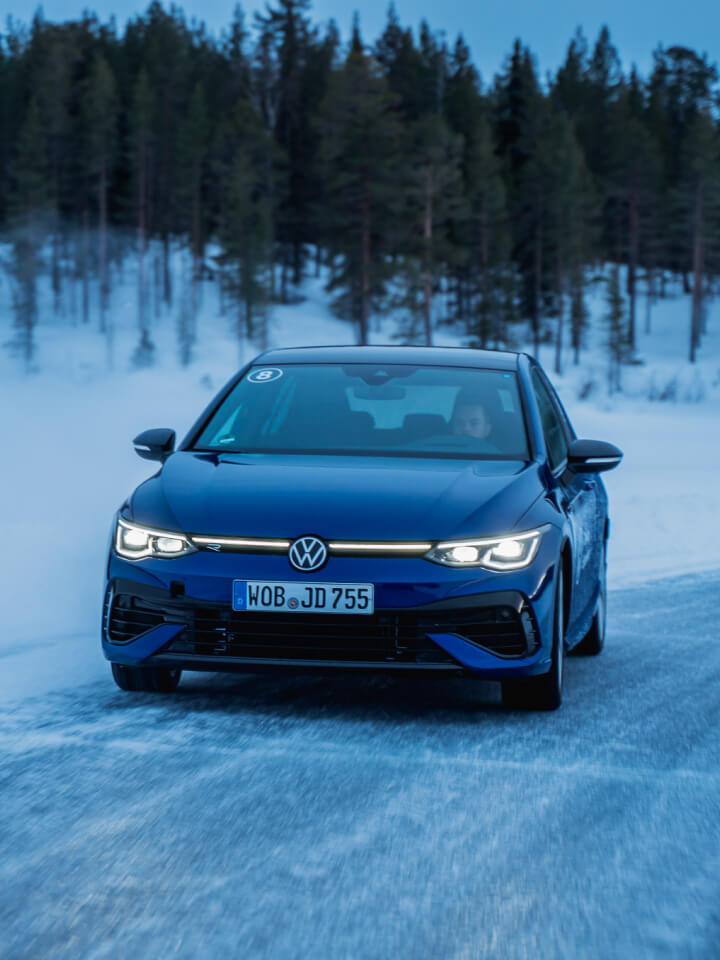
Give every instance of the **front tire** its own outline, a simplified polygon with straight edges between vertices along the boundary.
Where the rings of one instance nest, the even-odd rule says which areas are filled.
[[[118,687],[125,691],[166,693],[173,692],[177,687],[182,673],[180,669],[173,670],[158,668],[132,667],[112,662],[111,667],[113,677]]]
[[[507,680],[502,682],[502,700],[505,707],[511,709],[538,710],[549,711],[555,710],[561,705],[563,684],[565,650],[564,639],[564,588],[562,572],[560,568],[556,587],[553,618],[553,647],[551,667],[548,673],[539,676],[521,680]]]

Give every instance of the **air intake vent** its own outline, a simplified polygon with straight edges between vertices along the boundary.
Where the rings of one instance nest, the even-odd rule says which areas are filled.
[[[161,612],[147,608],[143,603],[130,596],[124,595],[113,597],[108,595],[105,604],[106,609],[104,618],[107,638],[114,643],[126,643],[132,641],[142,634],[165,622],[165,617]]]

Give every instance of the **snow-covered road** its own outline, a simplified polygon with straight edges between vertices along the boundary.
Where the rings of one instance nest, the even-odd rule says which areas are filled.
[[[703,958],[716,958],[720,949],[720,655],[715,611],[719,572],[634,586],[611,594],[608,648],[600,658],[568,662],[566,700],[559,713],[539,715],[503,712],[494,686],[425,678],[186,676],[176,696],[126,695],[115,689],[92,638],[67,638],[69,652],[94,645],[84,673],[36,673],[34,687],[14,696],[9,682],[0,699],[0,957],[9,958],[352,958]]]

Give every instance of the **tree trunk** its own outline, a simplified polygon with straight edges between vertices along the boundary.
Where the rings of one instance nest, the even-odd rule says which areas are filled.
[[[489,340],[488,319],[488,280],[489,246],[487,201],[484,197],[481,215],[480,258],[480,347],[485,349]]]
[[[195,155],[193,166],[192,225],[191,252],[192,261],[191,270],[191,278],[190,311],[186,318],[183,349],[185,366],[190,362],[192,347],[195,341],[197,312],[200,305],[202,286],[202,273],[203,247],[201,231],[201,198],[200,193],[201,173],[199,156]]]
[[[584,276],[582,268],[576,267],[572,275],[571,282],[570,305],[571,343],[573,350],[573,364],[578,367],[580,360],[583,316],[584,312],[583,294]]]
[[[629,220],[627,288],[629,300],[628,323],[628,330],[627,337],[630,348],[634,352],[636,344],[636,274],[639,240],[639,218],[637,192],[633,187],[630,197]]]
[[[60,236],[59,217],[57,209],[57,205],[55,205],[53,213],[52,261],[52,284],[54,308],[56,314],[60,313],[62,286],[62,278],[60,266]]]
[[[693,275],[689,355],[689,361],[695,364],[701,326],[704,262],[703,209],[703,184],[701,180],[697,185],[696,190],[693,247]]]
[[[534,349],[535,357],[539,362],[540,352],[540,315],[542,291],[542,273],[543,257],[541,227],[539,220],[535,229],[534,258],[534,289],[532,322]]]
[[[201,215],[200,192],[200,180],[199,159],[195,157],[193,168],[192,220],[192,235],[191,240],[192,262],[192,274],[194,282],[199,282],[201,275],[201,258],[202,254],[201,243]]]
[[[360,344],[365,346],[368,342],[370,307],[370,275],[371,253],[371,223],[369,185],[366,176],[363,186],[362,209],[362,235],[361,239],[362,249],[361,261],[362,265],[361,272],[361,299],[360,322]]]
[[[556,285],[558,301],[558,315],[556,333],[554,364],[554,371],[558,376],[562,375],[563,370],[562,365],[562,350],[563,336],[564,314],[564,289],[562,255],[558,252],[556,267]]]
[[[163,236],[162,282],[163,290],[163,299],[168,309],[172,304],[172,293],[170,267],[170,240],[169,233],[165,230]]]
[[[241,294],[237,299],[237,326],[238,348],[238,356],[240,364],[242,365],[244,351],[243,347],[244,341],[245,315],[244,299]]]
[[[298,286],[302,283],[303,269],[303,245],[299,242],[293,242],[293,285]]]
[[[99,241],[98,245],[100,292],[100,332],[104,334],[106,330],[106,314],[108,303],[109,286],[108,280],[107,245],[107,190],[105,165],[104,160],[101,165],[98,196],[99,210]]]
[[[20,227],[15,243],[15,263],[19,292],[15,306],[15,325],[21,341],[26,373],[30,373],[34,354],[34,329],[37,319],[37,241],[33,210],[31,206],[27,212],[26,224]]]
[[[163,292],[163,270],[160,253],[156,252],[152,259],[152,284],[154,311],[154,315],[156,319],[160,318],[162,310]]]
[[[432,248],[433,226],[433,175],[432,166],[428,165],[425,181],[425,199],[423,225],[423,315],[424,341],[427,346],[432,345],[432,329],[431,322],[432,300]]]
[[[147,337],[147,323],[145,285],[146,218],[145,201],[145,156],[144,143],[141,143],[139,154],[138,185],[138,317],[139,329],[142,341]]]
[[[83,324],[87,324],[89,320],[89,220],[87,206],[84,207],[82,221],[82,310]]]

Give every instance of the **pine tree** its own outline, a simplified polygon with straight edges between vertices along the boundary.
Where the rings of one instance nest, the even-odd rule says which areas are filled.
[[[269,293],[270,248],[270,209],[267,200],[258,190],[260,176],[247,156],[238,153],[226,187],[227,205],[227,218],[223,235],[223,263],[225,267],[224,284],[237,306],[237,333],[240,343],[245,336],[249,339],[258,338],[261,349],[268,345],[264,322]]]
[[[409,232],[401,237],[404,264],[403,279],[405,293],[402,303],[408,309],[412,319],[421,321],[422,343],[432,344],[432,302],[444,264],[451,263],[458,257],[448,234],[451,221],[459,216],[462,208],[461,141],[451,133],[443,120],[438,115],[429,115],[414,123],[409,132],[408,159],[404,193],[405,201],[400,220]]]
[[[148,238],[149,200],[149,181],[154,142],[153,120],[154,116],[154,101],[147,74],[143,69],[139,73],[134,86],[133,95],[132,133],[135,189],[136,200],[137,246],[138,267],[137,272],[138,316],[139,340],[133,359],[134,364],[139,367],[147,366],[153,362],[155,348],[150,335],[150,321],[148,308],[149,290],[146,274],[146,257]]]
[[[562,350],[564,342],[567,301],[577,301],[575,308],[576,321],[581,315],[582,289],[578,289],[584,278],[582,266],[592,260],[597,220],[596,199],[583,154],[575,138],[574,125],[562,112],[551,116],[540,141],[544,172],[546,221],[545,241],[551,266],[552,311],[557,317],[555,335],[554,370],[559,376],[562,372]],[[578,338],[574,345],[578,356],[581,342]]]
[[[584,153],[586,164],[594,180],[594,187],[601,214],[601,229],[599,238],[604,260],[618,260],[621,255],[617,249],[617,222],[610,198],[610,178],[616,138],[616,131],[613,123],[615,106],[621,87],[622,73],[619,55],[611,40],[608,28],[603,26],[592,49],[586,59],[581,91],[582,106],[573,117],[577,139]]]
[[[690,175],[688,169],[689,154],[687,148],[693,123],[700,113],[712,108],[718,79],[717,67],[693,51],[681,46],[673,46],[666,50],[661,47],[654,52],[654,67],[648,82],[646,117],[649,131],[659,146],[661,166],[661,185],[662,195],[657,209],[653,212],[655,220],[660,219],[654,230],[664,238],[657,248],[662,267],[682,275],[685,291],[690,292],[689,274],[692,268],[692,258],[688,253],[692,248],[691,232],[688,227],[687,204],[687,185]]]
[[[239,99],[249,100],[251,95],[251,77],[249,57],[247,51],[248,32],[246,28],[244,14],[240,4],[235,4],[228,34],[224,37],[222,52],[228,70],[227,85],[227,99],[228,103],[234,103]]]
[[[487,103],[482,95],[479,75],[472,64],[469,49],[460,35],[456,41],[449,61],[447,78],[444,89],[444,116],[451,130],[462,139],[461,163],[463,204],[450,221],[450,236],[453,246],[453,258],[448,266],[454,280],[455,302],[455,318],[467,331],[473,344],[484,348],[492,342],[507,345],[511,338],[507,323],[505,288],[512,281],[514,269],[510,259],[511,241],[506,189],[489,119]],[[514,304],[514,297],[511,293],[508,301]]]
[[[179,128],[176,161],[179,177],[177,192],[178,217],[177,222],[183,234],[188,236],[194,277],[198,279],[205,241],[202,208],[206,160],[211,140],[211,126],[203,82],[198,81],[193,88],[186,113]]]
[[[110,288],[108,261],[108,192],[117,139],[116,124],[117,112],[115,80],[107,61],[102,53],[97,53],[93,59],[82,104],[82,117],[84,137],[84,166],[89,188],[96,196],[98,224],[98,266],[100,301],[100,330],[105,333]],[[88,230],[86,217],[83,229]]]
[[[706,294],[706,281],[714,266],[717,273],[720,250],[720,137],[714,120],[708,109],[698,114],[691,125],[687,143],[686,177],[684,194],[687,198],[687,219],[689,223],[692,240],[692,291],[688,358],[692,364],[696,361],[704,324],[704,301]]]
[[[284,201],[279,210],[277,233],[284,269],[291,269],[293,282],[299,285],[302,275],[305,245],[309,242],[308,226],[310,222],[312,197],[307,188],[306,175],[312,169],[316,146],[310,116],[317,104],[309,101],[307,84],[308,66],[312,48],[317,42],[316,30],[311,26],[308,14],[310,0],[277,0],[277,7],[268,7],[266,15],[256,15],[256,23],[260,32],[264,68],[270,67],[272,72],[263,76],[263,84],[269,88],[263,98],[273,103],[272,113],[268,117],[268,131],[273,134],[287,158]],[[316,97],[325,93],[313,88]]]
[[[573,265],[569,275],[570,321],[571,342],[574,364],[578,366],[589,314],[585,304],[584,295],[586,285],[584,265],[579,261]]]
[[[710,106],[713,98],[713,90],[718,81],[718,71],[716,66],[708,62],[706,54],[701,56],[686,47],[672,46],[666,50],[660,47],[654,52],[654,68],[648,82],[648,118],[652,132],[659,141],[663,152],[669,187],[677,187],[683,175],[684,163],[684,149],[690,128],[700,112]]]
[[[12,169],[12,190],[10,202],[12,248],[10,266],[14,320],[14,337],[8,345],[22,356],[26,371],[31,370],[35,349],[34,333],[38,318],[37,289],[38,274],[41,266],[40,254],[50,195],[50,178],[40,111],[37,98],[31,98],[18,138]]]
[[[0,89],[6,92],[5,96],[0,98],[0,229],[4,226],[7,213],[6,209],[8,188],[7,181],[7,171],[9,156],[8,146],[11,127],[10,118],[10,111],[8,102],[13,78],[12,61],[9,54],[5,50],[5,44],[0,41]]]
[[[475,343],[483,349],[493,342],[507,345],[511,339],[507,313],[508,293],[511,301],[515,298],[507,288],[514,274],[514,269],[511,258],[511,236],[505,189],[488,119],[483,113],[478,119],[473,136],[466,148],[466,191],[469,207],[466,232],[462,234],[469,255],[468,260],[469,272],[473,280],[470,287],[472,296],[471,329]]]
[[[304,125],[304,135],[306,146],[304,153],[304,202],[306,206],[305,241],[315,244],[315,270],[319,273],[326,241],[323,231],[325,220],[323,213],[325,198],[325,183],[319,162],[321,134],[316,118],[320,106],[327,92],[330,78],[335,67],[340,38],[336,25],[331,20],[322,39],[314,39],[308,48],[304,74],[304,94],[308,119]]]
[[[210,127],[207,105],[203,85],[199,80],[194,87],[185,118],[179,130],[177,164],[180,175],[178,193],[179,205],[184,214],[179,219],[184,233],[189,234],[191,259],[190,283],[186,284],[180,307],[178,334],[181,364],[187,365],[190,361],[195,340],[195,327],[201,286],[204,243],[203,192],[206,157],[210,140]]]
[[[152,0],[143,19],[144,45],[143,66],[152,96],[153,120],[155,136],[149,171],[152,181],[153,231],[158,233],[162,244],[162,271],[161,275],[162,299],[168,308],[172,303],[172,295],[170,269],[170,245],[177,192],[175,159],[178,133],[192,87],[188,82],[190,75],[191,37],[181,10],[173,4],[167,13],[158,0]]]
[[[318,118],[321,135],[321,164],[326,186],[325,228],[332,264],[328,291],[336,294],[334,305],[339,314],[357,324],[360,343],[368,343],[370,313],[382,304],[391,267],[387,258],[393,251],[396,222],[398,170],[401,159],[400,129],[394,101],[376,64],[364,51],[356,23],[350,50],[343,67],[334,74]]]
[[[251,105],[241,100],[237,104],[229,125],[224,132],[222,183],[224,212],[220,227],[222,281],[224,289],[236,308],[236,332],[241,351],[244,338],[255,340],[262,347],[267,345],[266,313],[270,296],[272,265],[272,190],[268,186],[266,157],[272,157],[275,148],[263,128],[263,124]]]
[[[587,107],[588,91],[588,51],[587,40],[579,27],[567,48],[565,59],[562,65],[558,70],[552,83],[550,94],[555,108],[562,112],[572,120],[580,119]]]
[[[641,257],[644,251],[648,224],[657,219],[661,170],[658,145],[646,125],[644,92],[634,68],[628,83],[620,85],[612,116],[614,133],[606,191],[608,207],[613,225],[613,238],[614,259],[627,263],[628,325],[627,338],[631,353],[636,349],[636,320],[637,276]]]
[[[628,357],[628,347],[625,332],[625,320],[626,314],[624,301],[620,287],[619,268],[615,264],[610,272],[606,282],[606,297],[607,311],[605,318],[607,333],[608,365],[608,392],[612,394],[622,390],[621,370]]]
[[[608,27],[603,25],[588,61],[585,75],[586,89],[586,107],[578,121],[578,129],[580,140],[584,147],[590,170],[600,182],[604,183],[610,172],[613,137],[612,111],[622,74],[619,55],[611,40]]]
[[[520,278],[520,308],[522,316],[530,321],[535,354],[539,356],[540,346],[544,336],[542,321],[547,311],[546,296],[549,284],[549,275],[546,241],[548,174],[546,142],[550,106],[540,91],[532,55],[517,40],[503,73],[497,78],[493,95],[494,117],[498,149],[505,162],[509,207],[513,229],[513,256]]]
[[[33,82],[45,138],[49,169],[49,188],[47,225],[51,239],[50,247],[51,282],[55,312],[60,312],[62,283],[61,257],[65,232],[62,215],[67,192],[69,167],[69,145],[72,134],[72,80],[80,54],[79,48],[84,32],[69,29],[67,25],[47,23],[38,12],[33,19],[30,43],[34,53]]]
[[[426,90],[427,85],[423,76],[426,71],[422,62],[421,55],[414,43],[411,29],[400,26],[395,6],[391,2],[388,12],[388,21],[384,30],[373,49],[373,56],[387,82],[388,88],[395,97],[399,114],[405,123],[411,123],[419,119],[428,109]]]

